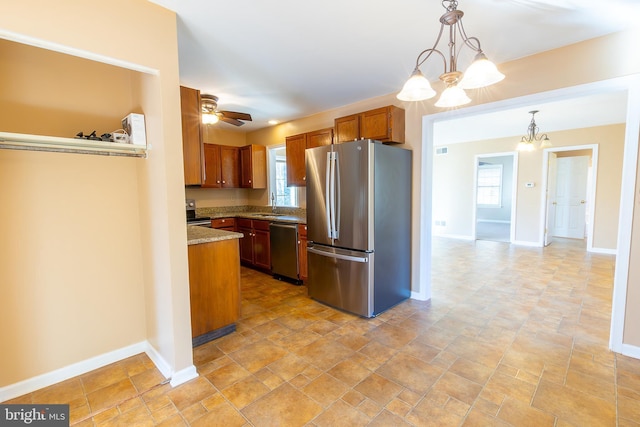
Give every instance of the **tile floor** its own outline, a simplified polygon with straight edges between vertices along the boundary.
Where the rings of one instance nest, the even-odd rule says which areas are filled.
[[[242,269],[243,298],[242,317],[236,333],[194,349],[194,360],[201,376],[172,390],[145,355],[139,355],[13,400],[12,402],[70,403],[72,426],[184,425],[201,426],[559,426],[640,426],[640,361],[607,351],[614,257],[586,254],[583,242],[564,240],[545,249],[516,247],[503,243],[481,241],[471,242],[434,238],[433,297],[430,302],[408,300],[374,319],[365,320],[327,307],[307,298],[305,286],[297,287],[248,269]]]

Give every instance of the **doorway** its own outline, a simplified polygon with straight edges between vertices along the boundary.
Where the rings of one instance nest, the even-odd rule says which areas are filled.
[[[474,199],[475,213],[474,217],[475,229],[475,240],[486,240],[509,243],[513,241],[515,228],[514,218],[515,212],[516,189],[514,183],[514,177],[517,176],[516,169],[517,160],[516,153],[477,154],[475,161],[475,186]]]
[[[543,176],[546,177],[545,190],[545,216],[543,223],[544,247],[552,244],[554,238],[587,239],[587,251],[591,251],[593,247],[593,222],[595,207],[595,185],[597,181],[598,145],[585,145],[583,146],[572,146],[546,149],[544,153],[544,164],[547,170]]]

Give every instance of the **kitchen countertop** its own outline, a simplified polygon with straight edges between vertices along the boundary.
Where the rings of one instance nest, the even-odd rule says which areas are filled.
[[[306,217],[284,214],[274,214],[266,212],[225,212],[223,213],[210,213],[206,215],[212,218],[210,219],[225,218],[232,218],[230,217],[239,218],[263,220],[273,222],[280,222],[295,223],[306,224]]]
[[[187,225],[187,233],[188,245],[201,244],[233,239],[238,239],[243,237],[242,233],[233,232],[199,226],[193,226]]]

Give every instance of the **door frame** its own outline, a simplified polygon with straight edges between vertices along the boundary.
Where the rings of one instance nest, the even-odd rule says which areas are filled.
[[[541,195],[540,226],[541,246],[544,246],[545,240],[545,232],[547,216],[548,190],[549,183],[548,180],[549,152],[561,152],[581,150],[586,150],[590,149],[592,153],[591,161],[592,165],[588,180],[587,197],[589,202],[588,209],[588,213],[590,221],[587,228],[587,243],[586,248],[587,252],[594,252],[593,245],[593,239],[595,212],[595,203],[598,163],[598,144],[589,144],[585,145],[581,145],[557,147],[545,148],[543,151],[543,160],[542,165],[543,169],[542,176],[543,183]],[[611,253],[613,252],[599,250],[598,253]]]
[[[632,228],[635,197],[636,174],[638,170],[638,160],[640,125],[640,73],[559,89],[443,112],[422,116],[422,142],[420,150],[421,178],[418,186],[419,222],[419,237],[418,252],[419,268],[417,268],[415,281],[419,284],[419,291],[413,293],[414,298],[424,300],[431,298],[432,231],[431,233],[434,142],[434,123],[441,120],[503,110],[520,106],[528,106],[534,103],[565,99],[596,93],[603,93],[622,90],[627,92],[627,106],[620,203],[618,236],[614,277],[610,337],[609,346],[612,351],[640,359],[640,347],[623,343],[629,273]]]
[[[504,157],[513,156],[512,171],[512,190],[511,192],[512,200],[510,216],[510,232],[509,243],[513,243],[515,240],[515,224],[517,201],[517,187],[518,165],[518,151],[512,151],[510,152],[486,153],[474,155],[474,184],[473,199],[472,232],[473,240],[477,240],[477,233],[476,229],[477,221],[477,182],[479,163],[482,158]]]

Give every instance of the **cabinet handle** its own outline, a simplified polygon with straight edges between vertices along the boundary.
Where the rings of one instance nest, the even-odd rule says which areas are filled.
[[[227,182],[223,180],[222,183],[225,184]]]
[[[218,184],[220,184],[220,181],[218,180],[215,182]]]
[[[307,181],[306,180],[306,176],[303,176],[303,180]]]
[[[251,180],[248,180],[248,183],[251,184]]]

